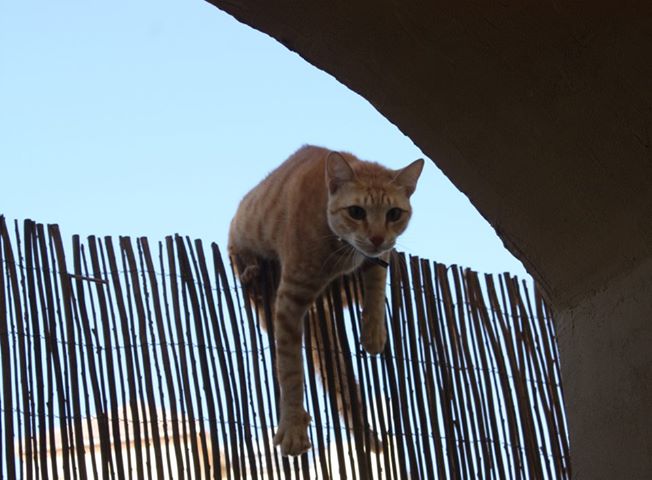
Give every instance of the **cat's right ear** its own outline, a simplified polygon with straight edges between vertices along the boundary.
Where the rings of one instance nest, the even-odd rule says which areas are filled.
[[[334,194],[344,183],[354,180],[355,176],[353,170],[347,161],[339,152],[331,151],[326,158],[326,180],[330,194]]]

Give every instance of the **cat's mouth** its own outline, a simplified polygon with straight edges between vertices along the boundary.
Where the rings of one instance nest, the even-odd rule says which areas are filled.
[[[386,248],[360,248],[356,247],[356,249],[366,256],[369,257],[375,258],[380,256],[389,250]]]
[[[383,254],[391,250],[394,245],[392,241],[388,243],[382,244],[378,246],[375,246],[372,244],[361,246],[355,243],[355,248],[368,257],[378,257]]]
[[[347,244],[354,250],[362,255],[366,258],[374,263],[387,268],[390,264],[378,257],[393,248],[393,242],[386,246],[382,245],[378,247],[365,248],[361,246],[355,240],[351,241],[338,236],[338,240]]]
[[[372,245],[374,244],[365,245],[361,245],[357,242],[353,242],[352,245],[356,250],[369,259],[373,259],[385,263],[382,259],[379,258],[379,257],[392,249],[394,245],[393,242],[391,242],[377,246]]]

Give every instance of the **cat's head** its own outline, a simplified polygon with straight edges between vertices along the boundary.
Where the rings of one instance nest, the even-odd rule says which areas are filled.
[[[359,161],[354,159],[347,160],[344,155],[337,152],[331,152],[326,159],[326,182],[328,190],[327,219],[332,232],[369,257],[376,257],[393,248],[397,238],[407,227],[412,211],[409,198],[414,191],[424,163],[422,159],[416,160],[401,170],[392,170],[375,163]]]

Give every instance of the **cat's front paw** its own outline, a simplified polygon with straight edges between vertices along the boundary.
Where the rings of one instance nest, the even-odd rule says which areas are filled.
[[[365,351],[371,354],[377,354],[382,352],[385,347],[387,336],[386,329],[384,324],[377,324],[372,327],[362,329],[360,341]]]
[[[274,437],[274,446],[280,446],[282,456],[297,456],[303,454],[311,448],[311,444],[308,438],[307,429],[311,419],[308,413],[304,412],[299,417],[286,420],[282,419],[279,426],[276,434]]]

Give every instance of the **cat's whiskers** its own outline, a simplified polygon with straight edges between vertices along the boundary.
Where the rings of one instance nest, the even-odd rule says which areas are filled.
[[[340,269],[340,265],[344,266],[348,263],[351,263],[351,261],[356,252],[356,250],[352,247],[348,250],[338,258],[333,267],[333,271],[334,269],[336,271]],[[340,272],[338,273],[342,273],[344,272]]]
[[[323,244],[322,246],[321,241],[330,240],[340,240],[340,237],[332,233],[325,235],[319,237],[315,239],[313,247],[306,250],[306,253],[312,254],[316,251],[324,249],[323,248]],[[330,252],[333,253],[335,252]]]
[[[348,264],[353,264],[356,254],[360,254],[360,252],[354,247],[352,245],[350,249],[345,256],[346,261],[343,263]]]
[[[347,256],[347,252],[341,253],[347,249],[351,249],[351,251],[356,251],[349,243],[343,242],[341,246],[340,246],[329,254],[324,260],[321,265],[320,272],[322,272],[326,266],[329,260],[335,255],[339,255],[339,257],[336,261],[335,265],[333,266],[335,270],[346,256]],[[349,255],[352,252],[348,252]]]

